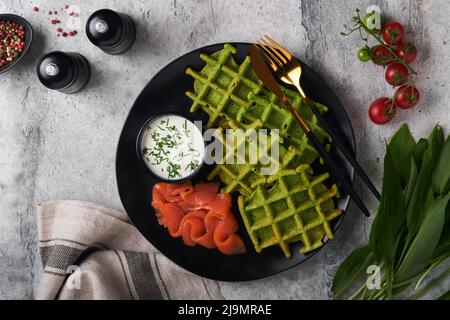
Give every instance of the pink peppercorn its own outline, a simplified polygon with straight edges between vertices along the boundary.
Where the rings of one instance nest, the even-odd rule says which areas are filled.
[[[0,67],[2,67],[8,63],[12,61],[19,56],[26,44],[25,41],[25,34],[24,27],[12,22],[4,21],[0,21]]]

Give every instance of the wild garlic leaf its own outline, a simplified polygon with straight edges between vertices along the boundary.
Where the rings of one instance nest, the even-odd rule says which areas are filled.
[[[408,180],[408,184],[407,184],[404,192],[405,196],[405,203],[408,207],[408,205],[411,199],[415,184],[416,184],[418,173],[418,167],[415,160],[413,155],[410,155],[410,163],[411,161],[410,170],[410,174]]]
[[[429,145],[428,140],[422,138],[422,139],[419,140],[414,149],[413,152],[414,159],[419,170],[421,170],[420,169],[422,165],[423,157]]]
[[[433,174],[432,183],[432,187],[434,192],[439,195],[443,195],[449,192],[450,188],[450,135],[446,141],[443,147],[437,160],[435,168]]]
[[[396,281],[401,282],[409,279],[415,276],[421,272],[429,262],[429,259],[436,247],[440,238],[444,227],[446,210],[450,197],[450,193],[443,197],[436,199],[430,208],[426,213],[423,221],[420,225],[418,230],[409,247],[396,273]]]
[[[407,213],[408,239],[411,240],[419,228],[424,219],[427,208],[430,201],[430,196],[429,191],[431,187],[431,177],[436,160],[442,148],[444,141],[444,137],[442,129],[440,126],[436,126],[432,132],[428,140],[428,145],[424,153],[416,183],[409,204],[408,202]]]
[[[419,275],[426,274],[427,268],[437,260],[450,256],[450,190],[444,197],[432,191],[446,190],[446,172],[441,176],[435,168],[438,161],[443,163],[441,150],[444,143],[444,136],[441,128],[436,126],[427,140],[422,138],[415,144],[411,143],[412,137],[407,127],[403,126],[391,141],[387,149],[384,161],[384,171],[382,197],[376,218],[373,222],[368,246],[356,250],[343,262],[335,276],[332,290],[336,297],[342,296],[357,280],[361,280],[363,270],[367,268],[367,264],[382,263],[384,272],[383,282],[385,298],[391,298],[411,285],[407,281]],[[437,181],[439,175],[444,181]],[[403,286],[397,286],[403,282]]]
[[[388,147],[384,161],[384,168],[382,194],[380,206],[376,217],[373,222],[369,239],[369,245],[376,258],[381,261],[385,261],[389,264],[393,264],[396,248],[398,241],[398,236],[405,222],[406,214],[406,207],[401,183],[401,179],[394,167],[393,156]]]
[[[410,175],[411,169],[411,161],[409,160],[414,149],[416,145],[416,143],[413,137],[407,124],[404,124],[397,132],[392,138],[388,146],[388,148],[392,155],[392,160],[394,167],[396,171],[400,176],[402,183],[402,187],[405,187],[408,183]]]
[[[436,258],[445,255],[450,254],[450,205],[447,205],[446,212],[445,220],[445,224],[439,241],[437,246],[434,252],[433,253],[433,258]]]
[[[366,272],[368,266],[374,263],[374,257],[370,250],[369,246],[364,246],[353,251],[344,261],[339,267],[333,279],[332,287],[331,289],[335,298],[339,298],[357,281],[361,279]]]
[[[403,251],[398,249],[399,243],[404,243],[403,231],[406,218],[406,206],[402,186],[401,177],[394,167],[393,155],[391,153],[391,148],[387,147],[384,164],[383,188],[380,206],[376,217],[372,225],[369,242],[369,245],[377,260],[385,263],[384,269],[385,273],[386,293],[389,300],[392,296],[392,290],[394,279],[394,265],[396,262],[396,253]]]

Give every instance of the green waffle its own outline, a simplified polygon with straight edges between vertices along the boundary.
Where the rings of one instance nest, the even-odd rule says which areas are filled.
[[[273,178],[275,183],[272,187],[266,188],[262,185],[256,186],[256,191],[249,197],[240,196],[238,200],[239,209],[247,230],[257,252],[261,252],[265,248],[276,245],[280,246],[287,258],[292,256],[289,246],[292,242],[301,241],[303,245],[300,251],[304,254],[312,251],[322,246],[324,235],[327,235],[329,239],[333,239],[333,234],[329,222],[343,213],[334,207],[333,197],[339,197],[339,192],[335,184],[330,190],[322,184],[329,176],[327,172],[318,176],[312,176],[312,169],[307,165],[303,165],[295,169],[282,169],[277,176]]]
[[[207,178],[211,180],[218,176],[225,185],[221,191],[227,193],[238,192],[245,196],[249,196],[254,192],[257,185],[269,185],[268,180],[270,176],[261,174],[261,169],[270,165],[276,165],[279,170],[286,168],[295,168],[297,161],[297,151],[294,147],[285,148],[278,140],[274,140],[267,138],[268,143],[267,150],[269,156],[273,143],[279,143],[279,159],[269,158],[269,164],[263,165],[261,163],[260,158],[255,159],[257,163],[251,164],[249,162],[250,157],[249,150],[252,150],[248,136],[248,130],[257,129],[261,126],[255,126],[255,128],[250,128],[244,131],[244,138],[236,143],[230,145],[231,141],[224,141],[222,135],[216,136],[225,148],[223,163],[216,165]],[[242,144],[246,144],[244,159],[238,158],[240,154],[238,151]],[[279,172],[272,174],[272,177],[277,175]]]
[[[308,144],[308,140],[302,129],[291,114],[279,101],[276,96],[265,88],[251,67],[250,62],[250,57],[246,57],[240,66],[234,61],[233,56],[237,49],[227,43],[223,49],[210,55],[201,54],[200,58],[207,64],[199,73],[188,67],[186,73],[194,78],[194,92],[186,92],[187,96],[193,100],[190,112],[195,112],[200,108],[210,115],[206,128],[220,127],[225,128],[238,128],[247,129],[255,126],[255,122],[260,122],[265,129],[278,129],[286,147],[292,146],[297,149],[300,163],[312,163],[318,156],[316,150]],[[302,115],[318,138],[323,142],[325,138],[329,138],[328,134],[318,125],[318,120],[304,102],[300,95],[292,90],[284,89],[285,93],[295,108]],[[328,110],[324,105],[316,104],[322,112]]]
[[[210,55],[201,54],[200,58],[207,64],[199,73],[188,67],[186,73],[194,78],[194,92],[185,93],[192,99],[191,113],[202,109],[210,116],[205,129],[218,127],[220,131],[227,128],[243,129],[245,134],[253,128],[279,129],[280,138],[279,151],[279,159],[270,159],[279,162],[279,171],[271,175],[262,175],[260,171],[263,167],[259,160],[254,164],[239,164],[239,160],[248,160],[250,147],[246,148],[245,159],[237,159],[239,144],[227,145],[220,134],[218,139],[226,148],[224,164],[217,164],[208,176],[209,180],[219,177],[224,185],[222,192],[229,193],[239,192],[239,209],[257,253],[270,246],[279,245],[287,257],[291,257],[289,244],[300,240],[303,244],[301,252],[306,253],[319,248],[325,235],[332,240],[333,234],[329,225],[329,221],[340,215],[341,211],[334,208],[333,197],[339,197],[339,192],[335,185],[329,190],[322,184],[329,176],[328,172],[313,178],[310,164],[319,157],[317,153],[308,143],[307,138],[293,117],[272,93],[265,88],[250,66],[250,58],[246,57],[240,66],[232,59],[237,50],[227,43],[223,49]],[[331,138],[319,125],[317,119],[306,105],[298,93],[282,88],[296,110],[300,112],[320,141]],[[317,107],[323,112],[328,109],[318,103]],[[229,157],[233,160],[231,164],[226,161]],[[268,140],[269,146],[276,141]],[[241,143],[248,142],[245,138]]]

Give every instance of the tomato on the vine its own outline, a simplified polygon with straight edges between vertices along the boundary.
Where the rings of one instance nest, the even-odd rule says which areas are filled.
[[[372,60],[375,64],[384,66],[385,65],[392,61],[393,57],[392,55],[386,47],[382,45],[377,45],[371,49],[372,56]]]
[[[396,106],[397,106],[402,109],[408,109],[412,108],[417,105],[420,99],[420,94],[416,87],[414,85],[408,84],[410,85],[404,85],[398,88],[395,94],[395,101],[394,99]]]
[[[409,72],[407,68],[402,64],[397,62],[393,62],[386,68],[385,75],[386,81],[390,84],[394,86],[399,86],[403,84],[408,80]]]
[[[366,47],[359,49],[357,55],[359,60],[363,62],[367,62],[371,60],[372,54],[370,48]]]
[[[396,22],[387,22],[383,27],[381,31],[381,36],[384,42],[389,45],[396,45],[402,42],[404,35],[404,29],[402,25],[400,23]]]
[[[385,97],[377,99],[370,105],[369,110],[369,116],[372,122],[378,125],[383,125],[391,121],[395,117],[396,113],[396,107],[394,103],[391,99]]]
[[[394,47],[394,52],[399,58],[404,60],[406,64],[410,64],[414,62],[417,56],[417,50],[416,46],[412,43],[408,42],[403,42],[405,43],[400,43],[395,49]]]
[[[372,60],[374,64],[385,67],[385,78],[388,83],[393,86],[396,91],[395,96],[379,98],[371,103],[368,110],[368,115],[372,122],[378,125],[383,125],[388,123],[395,118],[398,109],[408,109],[412,108],[419,103],[420,98],[420,94],[415,86],[414,77],[418,73],[409,65],[417,59],[417,48],[413,43],[405,41],[405,29],[399,22],[393,21],[382,23],[380,13],[375,10],[368,12],[368,10],[362,18],[361,11],[357,9],[356,14],[352,19],[354,24],[350,27],[345,24],[345,31],[340,33],[345,36],[358,32],[365,45],[357,51],[357,56],[360,61],[365,62]],[[369,38],[372,38],[378,42],[372,47],[368,47]]]

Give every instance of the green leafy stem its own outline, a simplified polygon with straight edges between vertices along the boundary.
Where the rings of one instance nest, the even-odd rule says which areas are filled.
[[[346,36],[350,35],[356,31],[358,31],[361,38],[366,44],[370,40],[362,34],[364,30],[368,35],[373,37],[380,45],[387,49],[392,56],[394,61],[398,62],[405,66],[412,75],[417,75],[417,73],[410,65],[405,62],[405,60],[398,56],[395,52],[391,46],[385,44],[377,33],[367,28],[361,16],[359,9],[356,9],[356,15],[352,19],[354,24],[351,28],[344,24],[345,31],[340,34]]]
[[[348,294],[348,299],[393,299],[416,283],[413,294],[407,299],[417,299],[442,282],[450,273],[449,268],[423,286],[422,285],[439,266],[449,261],[450,255],[450,171],[448,167],[450,160],[450,136],[445,140],[441,126],[436,126],[427,139],[421,139],[416,143],[407,125],[403,125],[387,146],[384,162],[384,169],[382,195],[377,215],[372,224],[368,245],[353,251],[338,268],[333,280],[332,291],[336,299]],[[369,265],[378,265],[382,271],[381,284],[379,288],[370,290],[366,283],[354,290],[355,285],[367,276],[366,271]],[[444,294],[441,298],[446,298],[450,294]]]

